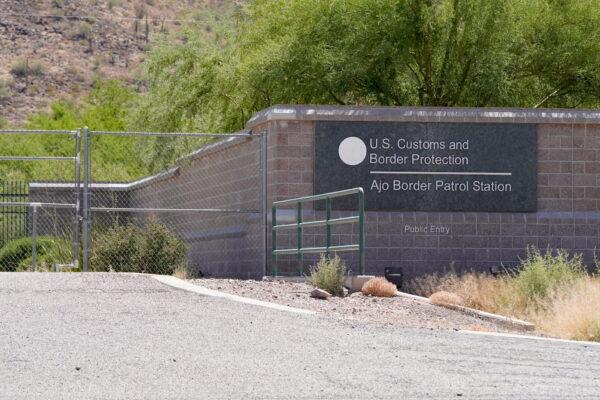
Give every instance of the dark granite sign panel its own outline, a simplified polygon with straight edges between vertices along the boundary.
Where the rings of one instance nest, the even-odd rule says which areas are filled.
[[[366,192],[367,210],[446,211],[529,212],[536,210],[537,194],[537,126],[531,124],[362,122],[318,121],[315,130],[315,194],[361,186]],[[334,208],[354,208],[354,204],[338,202]]]

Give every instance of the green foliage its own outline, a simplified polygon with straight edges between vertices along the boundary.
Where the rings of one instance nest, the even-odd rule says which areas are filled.
[[[165,226],[156,221],[151,220],[142,228],[130,224],[125,226],[115,226],[103,232],[96,232],[92,238],[92,252],[90,260],[91,270],[98,271],[134,272],[171,275],[176,269],[185,267],[187,247],[183,241]]]
[[[29,129],[72,130],[85,126],[89,126],[96,130],[119,131],[125,130],[128,108],[135,93],[116,80],[96,82],[92,91],[81,104],[64,101],[52,103],[50,113],[38,113],[31,116],[23,127]],[[140,145],[140,139],[135,137],[117,137],[104,136],[93,138],[92,145],[94,150],[92,154],[94,180],[125,181],[134,179],[148,174],[149,170],[142,160],[142,152],[131,151]],[[7,155],[16,155],[30,156],[35,155],[74,156],[74,139],[56,135],[36,136],[38,135],[18,136],[13,135],[9,137],[0,137],[0,153]],[[39,161],[34,163],[18,162],[3,163],[0,167],[0,179],[74,180],[74,171],[71,167],[56,168],[57,163]]]
[[[115,226],[102,233],[95,232],[92,238],[92,250],[90,260],[90,266],[93,271],[141,272],[137,260],[141,237],[140,228],[133,225],[127,225],[125,226]]]
[[[166,226],[155,221],[151,220],[144,228],[141,232],[140,248],[138,250],[137,262],[142,272],[158,274],[172,274],[178,266],[185,264],[187,248],[186,244],[177,236],[170,231]]]
[[[49,236],[41,236],[36,239],[36,265],[49,270],[54,263],[64,264],[72,261],[72,253],[69,242],[63,239]],[[32,237],[26,237],[13,240],[5,244],[0,250],[0,270],[7,271],[27,270],[31,267],[32,247]]]
[[[95,130],[113,130],[117,131],[124,130],[126,126],[127,111],[135,95],[133,91],[117,80],[107,80],[105,81],[96,81],[92,90],[85,100],[80,104],[62,101],[53,103],[51,113],[40,113],[32,115],[24,126],[29,129],[74,129],[89,125]]]
[[[538,249],[533,247],[528,249],[528,254],[526,259],[522,263],[520,270],[510,282],[516,296],[524,300],[528,306],[542,306],[547,297],[555,290],[561,287],[566,286],[585,276],[586,272],[582,260],[582,254],[577,254],[570,256],[566,250],[557,250],[555,255],[548,249],[544,254]]]
[[[153,50],[145,69],[149,88],[134,116],[134,122],[153,129],[172,130],[193,129],[227,131],[241,128],[251,113],[277,103],[450,106],[573,107],[598,107],[600,103],[600,10],[595,0],[439,0],[365,0],[321,1],[256,0],[244,9],[231,9],[226,21],[212,21],[210,36],[203,26],[190,27],[182,44],[165,43]]]
[[[310,282],[316,287],[324,290],[335,296],[344,296],[344,290],[343,292],[346,271],[346,267],[340,258],[336,254],[334,258],[329,258],[322,254],[318,263],[318,264],[310,269]]]

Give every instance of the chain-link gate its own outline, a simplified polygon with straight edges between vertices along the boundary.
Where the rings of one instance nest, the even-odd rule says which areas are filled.
[[[80,211],[79,195],[80,179],[80,131],[0,130],[4,154],[0,156],[0,241],[0,271],[54,271],[66,269],[78,269],[79,265]],[[30,145],[32,135],[43,136],[30,154],[23,154],[24,149],[32,150]],[[56,191],[55,187],[61,187],[61,191]],[[34,181],[29,177],[35,175]]]
[[[0,204],[0,230],[4,226],[10,227],[13,236],[0,247],[0,270],[8,271],[29,270],[65,270],[135,272],[165,274],[257,277],[263,275],[266,262],[266,144],[264,135],[245,131],[232,134],[114,132],[90,131],[85,128],[77,131],[0,131],[0,137],[37,134],[46,137],[56,135],[74,139],[72,155],[63,154],[66,145],[49,146],[55,153],[29,155],[13,154],[0,157],[0,162],[47,163],[33,171],[35,179],[24,183],[26,193],[16,199],[16,193],[8,193],[10,185],[6,180]],[[117,167],[104,165],[106,148],[122,150],[122,163]],[[3,177],[11,176],[11,164],[0,171]],[[69,174],[62,163],[72,163]],[[47,172],[49,179],[38,179]],[[3,225],[1,218],[12,220]]]

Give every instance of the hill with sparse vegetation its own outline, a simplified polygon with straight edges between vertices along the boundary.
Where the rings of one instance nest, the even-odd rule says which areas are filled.
[[[220,10],[233,5],[235,1],[219,0],[0,0],[0,117],[5,125],[19,126],[33,113],[47,110],[53,101],[64,99],[74,101],[87,96],[96,80],[116,79],[132,87],[140,86],[137,77],[138,67],[144,60],[149,49],[164,36],[177,39],[177,33],[191,22],[201,24],[206,13],[219,14]]]

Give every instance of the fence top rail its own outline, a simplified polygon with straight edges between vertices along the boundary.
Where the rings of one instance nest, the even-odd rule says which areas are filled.
[[[77,135],[77,130],[33,130],[5,129],[1,129],[0,134],[60,134],[73,135]]]
[[[74,161],[78,158],[75,157],[51,156],[0,156],[0,161]]]
[[[222,213],[245,214],[257,214],[261,212],[259,210],[243,209],[221,209],[199,208],[141,208],[107,207],[90,207],[90,210],[94,212],[125,212],[140,213],[144,212],[153,213]]]
[[[207,137],[211,138],[228,137],[245,137],[249,138],[259,136],[250,131],[238,133],[210,133],[188,132],[148,132],[126,131],[121,132],[107,131],[95,131],[89,130],[90,135],[99,135],[122,136],[149,136],[172,137]]]
[[[364,194],[363,188],[359,187],[333,192],[325,193],[317,195],[308,196],[291,199],[284,200],[273,202],[273,207],[279,207],[287,205],[291,205],[299,203],[322,200],[330,198],[334,198],[346,196],[354,194]]]
[[[20,206],[31,207],[64,208],[76,208],[77,206],[76,204],[62,203],[37,202],[8,202],[0,201],[0,207],[7,206]]]

